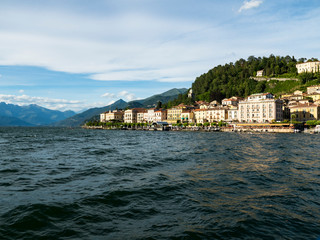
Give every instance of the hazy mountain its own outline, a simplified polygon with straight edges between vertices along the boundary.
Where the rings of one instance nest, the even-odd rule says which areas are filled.
[[[92,108],[79,114],[77,114],[71,117],[51,125],[56,126],[69,126],[73,127],[80,126],[89,120],[99,120],[101,113],[106,111],[118,109],[133,108],[142,107],[146,108],[155,107],[159,101],[165,103],[176,98],[179,94],[183,94],[187,92],[186,87],[181,89],[172,89],[161,94],[154,95],[145,99],[127,102],[126,102],[121,99],[110,105],[104,107],[98,108]]]
[[[99,119],[100,113],[111,110],[119,109],[123,109],[127,107],[128,103],[121,99],[110,105],[104,107],[96,108],[92,108],[79,114],[77,114],[71,117],[53,124],[51,125],[56,126],[67,126],[74,127],[82,125],[86,120],[94,118]]]
[[[0,116],[0,126],[35,126],[31,124],[14,117]]]
[[[0,125],[5,126],[7,123],[9,127],[13,125],[18,126],[30,126],[35,125],[33,126],[48,125],[54,122],[59,121],[72,116],[75,114],[73,111],[68,111],[62,112],[60,111],[47,109],[34,104],[26,106],[20,106],[12,104],[7,104],[1,101],[0,106],[0,116],[2,117],[0,120]],[[21,125],[18,123],[20,122],[16,120],[20,120]]]

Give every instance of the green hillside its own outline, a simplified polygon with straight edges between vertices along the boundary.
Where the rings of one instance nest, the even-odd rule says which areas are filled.
[[[177,96],[181,94],[185,94],[188,90],[189,89],[183,88],[180,89],[174,88],[163,93],[154,95],[145,99],[129,102],[129,108],[140,107],[149,108],[156,107],[157,103],[159,102],[166,103],[173,100],[177,98]]]
[[[250,56],[247,60],[241,59],[235,62],[217,66],[207,72],[196,78],[194,83],[192,85],[192,89],[195,96],[195,100],[201,100],[208,101],[216,100],[220,101],[226,97],[236,96],[245,97],[253,93],[268,92],[278,95],[291,92],[298,89],[301,90],[305,90],[308,85],[320,84],[320,77],[319,73],[315,74],[311,73],[297,74],[296,63],[306,61],[305,57],[298,60],[289,56],[283,57],[271,55],[268,57],[258,57]],[[265,75],[265,79],[270,78],[287,78],[298,79],[298,81],[293,80],[285,81],[279,81],[275,80],[267,81],[257,81],[251,78],[256,76],[257,71],[264,70]],[[186,94],[181,96],[176,100],[168,103],[167,106],[174,105],[180,102],[188,104],[190,102]],[[318,60],[313,58],[308,61]]]

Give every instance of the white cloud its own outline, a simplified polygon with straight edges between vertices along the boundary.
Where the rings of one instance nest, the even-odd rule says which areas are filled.
[[[244,1],[243,5],[240,7],[239,12],[242,12],[244,10],[248,10],[250,9],[259,7],[263,2],[262,0],[252,0],[248,1]]]
[[[34,97],[26,95],[10,95],[0,94],[0,102],[4,102],[8,104],[13,104],[23,106],[25,105],[36,104],[43,107],[50,109],[56,110],[60,110],[62,111],[71,109],[75,110],[79,110],[84,108],[84,103],[80,101],[69,100],[61,99],[53,99],[42,97]]]
[[[118,95],[120,98],[123,97],[128,101],[131,101],[136,99],[138,98],[134,95],[136,94],[130,93],[127,91],[120,91],[122,92],[118,93]]]
[[[25,90],[21,89],[20,88],[19,93],[24,93],[24,91]]]
[[[108,93],[108,92],[104,94],[100,97],[111,98],[115,98],[116,96],[116,95],[112,93]]]
[[[186,61],[193,61],[198,58],[209,56],[202,41],[197,43],[190,41],[189,36],[197,35],[196,31],[205,27],[202,23],[184,19],[162,17],[148,13],[117,13],[109,16],[95,17],[70,11],[51,11],[47,9],[39,12],[25,6],[8,11],[3,10],[0,16],[0,65],[19,65],[44,67],[52,70],[73,73],[89,74],[95,80],[124,80],[128,81],[145,80],[177,79],[184,79],[183,72],[173,72],[168,76],[160,76],[153,72],[154,68],[166,69]],[[193,66],[187,66],[190,68],[195,70]],[[179,45],[176,41],[182,41]]]
[[[125,90],[122,91],[117,94],[112,93],[108,93],[108,92],[102,95],[101,97],[109,98],[114,99],[119,98],[123,98],[127,101],[131,101],[137,99],[138,99],[134,93],[131,93]],[[113,100],[107,105],[114,103],[114,100]]]

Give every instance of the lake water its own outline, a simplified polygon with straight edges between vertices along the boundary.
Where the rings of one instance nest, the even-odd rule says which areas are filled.
[[[0,128],[0,239],[319,239],[320,232],[320,135],[294,134],[246,134],[230,133],[119,131],[54,128]]]

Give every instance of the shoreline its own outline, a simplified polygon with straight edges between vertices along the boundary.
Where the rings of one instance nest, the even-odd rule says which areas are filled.
[[[211,128],[175,128],[171,129],[151,128],[114,128],[99,126],[83,126],[81,127],[85,129],[100,130],[118,130],[123,131],[127,130],[132,131],[170,131],[191,132],[222,132],[249,133],[294,133],[303,132],[297,129],[287,127],[279,128],[238,128],[236,129],[231,127]],[[308,133],[312,134],[312,129],[311,132],[308,128],[307,134]]]

